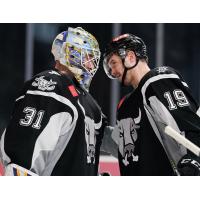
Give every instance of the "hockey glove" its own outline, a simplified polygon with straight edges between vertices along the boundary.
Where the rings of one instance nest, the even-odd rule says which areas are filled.
[[[177,168],[178,166],[178,170],[181,176],[200,176],[200,163],[199,159],[189,158],[184,156],[178,163]]]

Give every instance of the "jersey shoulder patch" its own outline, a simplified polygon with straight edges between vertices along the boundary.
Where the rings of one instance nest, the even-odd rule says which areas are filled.
[[[68,88],[73,97],[77,97],[78,95],[78,94],[77,90],[76,90],[74,85],[69,85]]]
[[[48,71],[44,71],[34,76],[31,81],[29,86],[28,90],[38,91],[47,93],[51,92],[55,93],[72,101],[78,97],[78,93],[76,89],[76,87],[72,80],[69,76],[62,74],[55,70],[46,70]]]
[[[168,66],[160,66],[162,67],[157,67],[152,70],[152,72],[154,72],[156,74],[177,74],[177,72],[175,71],[176,70]]]
[[[57,71],[53,70],[47,70],[45,71],[44,71],[38,74],[33,77],[31,83],[32,81],[31,86],[32,87],[31,89],[43,91],[47,92],[54,91],[56,87],[57,86],[59,81],[59,77],[61,76]]]
[[[32,86],[35,87],[40,90],[45,91],[51,91],[55,89],[55,84],[56,86],[57,82],[52,80],[53,79],[49,79],[44,76],[38,76],[40,77],[36,77],[32,83]]]

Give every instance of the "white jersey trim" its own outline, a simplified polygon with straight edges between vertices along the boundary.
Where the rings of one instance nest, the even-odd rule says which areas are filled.
[[[6,153],[4,149],[4,141],[6,130],[7,129],[5,129],[1,137],[0,146],[0,155],[2,156],[2,160],[5,167],[9,162],[10,164],[11,160]]]
[[[75,109],[77,113],[77,111],[75,107],[71,102],[71,101],[64,97],[53,92],[44,92],[36,90],[35,91],[29,90],[28,89],[27,94],[37,95],[49,97],[53,98],[58,101],[62,103],[67,105],[72,108],[72,109],[75,113]]]
[[[162,79],[173,78],[180,79],[178,75],[174,74],[162,74],[158,75],[154,77],[148,79],[142,87],[141,91],[142,91],[143,101],[146,105],[146,101],[145,94],[146,90],[149,85],[154,82]]]
[[[184,86],[189,88],[189,87],[186,82],[182,82],[182,83]]]
[[[196,113],[200,118],[200,107],[199,107]]]
[[[26,96],[24,95],[21,96],[14,101],[17,102],[19,100],[24,98]]]

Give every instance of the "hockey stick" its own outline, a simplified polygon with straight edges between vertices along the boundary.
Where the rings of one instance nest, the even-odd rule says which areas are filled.
[[[171,127],[167,125],[164,130],[165,133],[174,139],[179,143],[185,147],[199,157],[200,155],[200,148],[189,140],[176,131]]]
[[[172,138],[177,142],[182,145],[189,150],[195,154],[195,155],[200,156],[200,148],[189,140],[183,136],[178,132],[164,122],[159,115],[156,115],[151,108],[147,105],[145,105],[145,106],[149,112],[152,116],[156,123],[162,131],[163,130],[165,131],[163,132]]]

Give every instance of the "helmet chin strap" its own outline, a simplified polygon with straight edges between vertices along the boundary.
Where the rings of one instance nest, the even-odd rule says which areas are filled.
[[[139,61],[138,57],[137,59],[136,57],[136,61],[135,65],[131,66],[132,67],[127,67],[125,64],[125,59],[121,60],[123,61],[124,71],[122,78],[121,86],[125,86],[124,81],[128,70],[132,69],[136,67]]]

